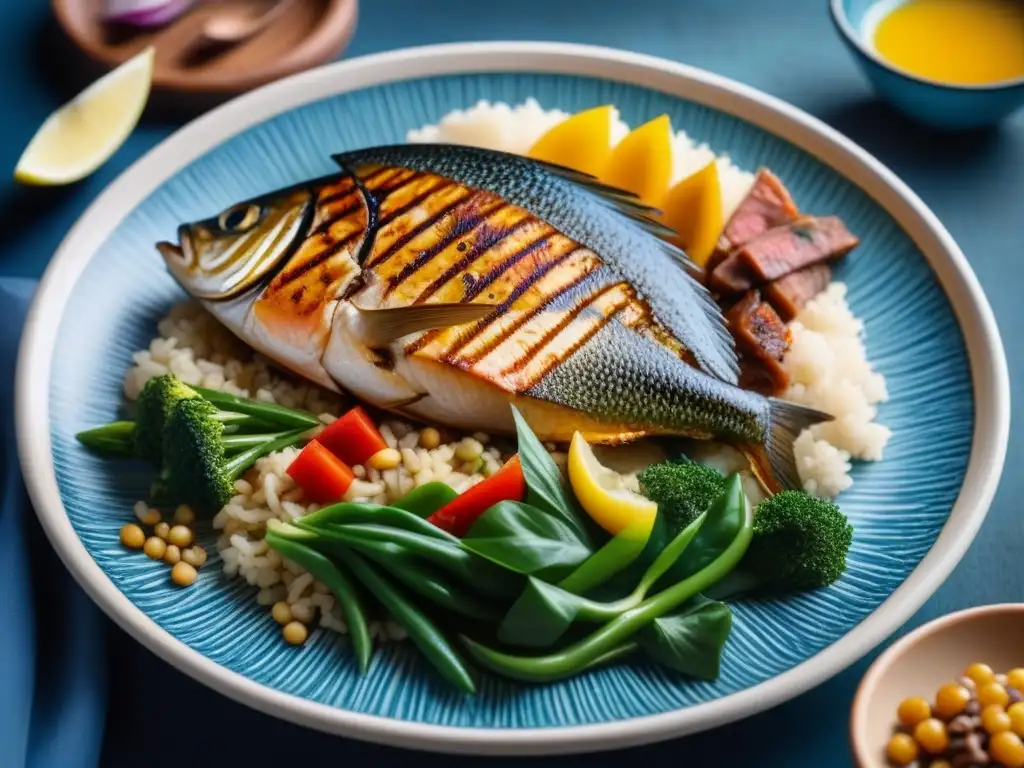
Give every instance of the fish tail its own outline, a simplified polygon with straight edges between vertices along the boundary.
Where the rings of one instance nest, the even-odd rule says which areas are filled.
[[[804,430],[820,423],[833,420],[833,416],[814,409],[769,397],[769,409],[768,432],[763,446],[744,446],[743,451],[751,461],[752,468],[759,481],[773,492],[789,489],[798,489],[802,487],[794,453],[794,442]]]

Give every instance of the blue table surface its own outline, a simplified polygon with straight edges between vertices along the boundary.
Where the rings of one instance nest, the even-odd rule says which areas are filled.
[[[874,99],[829,24],[826,0],[517,0],[505,3],[458,0],[362,0],[360,27],[347,55],[352,56],[419,44],[472,40],[539,39],[598,44],[644,52],[696,65],[754,86],[805,109],[841,130],[889,165],[931,206],[962,246],[987,293],[1000,324],[1014,381],[1024,374],[1024,317],[1019,308],[1024,285],[1022,224],[1024,220],[1024,113],[991,133],[954,137],[931,135],[913,127]],[[279,721],[230,702],[167,665],[110,625],[111,693],[103,760],[105,766],[211,765],[218,756],[238,764],[265,765],[316,758],[352,764],[358,760],[425,764],[432,757],[336,739]],[[0,0],[7,13],[0,30],[0,170],[0,275],[40,276],[62,237],[94,197],[125,168],[175,129],[174,123],[143,123],[106,166],[82,183],[66,189],[17,188],[9,174],[38,124],[69,95],[54,84],[63,60],[46,53],[53,32],[48,2]],[[586,758],[546,759],[551,765],[590,760],[609,766],[652,760],[707,765],[812,766],[850,766],[846,727],[853,692],[876,651],[813,691],[747,721],[669,743]],[[1024,475],[1015,470],[1024,455],[1024,441],[1014,438],[1009,447],[1007,470],[984,527],[957,570],[900,633],[937,616],[969,605],[1022,600],[1024,535],[1017,502],[1024,491]],[[469,765],[473,758],[450,758],[454,764]]]

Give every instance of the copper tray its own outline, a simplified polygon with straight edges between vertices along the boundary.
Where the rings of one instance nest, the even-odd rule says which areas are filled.
[[[220,0],[214,3],[202,3],[167,26],[154,30],[138,30],[119,28],[107,24],[100,18],[104,0],[51,0],[56,19],[72,42],[92,60],[107,69],[112,68],[151,44],[155,46],[156,54],[153,87],[157,90],[226,95],[243,91],[334,59],[344,50],[356,28],[359,0],[306,0],[292,3],[266,28],[249,39],[233,47],[201,46],[199,32],[204,21],[222,5],[246,0]]]

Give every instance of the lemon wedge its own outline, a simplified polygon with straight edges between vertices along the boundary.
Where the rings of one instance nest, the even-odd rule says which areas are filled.
[[[647,205],[657,207],[668,190],[672,169],[672,129],[668,115],[662,115],[633,130],[616,145],[601,179],[606,183],[634,193]]]
[[[678,233],[677,242],[697,265],[703,267],[713,252],[724,225],[723,217],[721,187],[716,161],[711,161],[705,167],[676,184],[668,193],[661,204],[663,223]]]
[[[137,124],[149,96],[154,62],[154,48],[148,47],[90,85],[69,102],[50,115],[37,131],[19,159],[14,175],[18,182],[36,185],[59,185],[77,181],[93,172],[119,148]]]
[[[655,521],[657,510],[656,503],[625,487],[619,474],[600,464],[581,433],[575,432],[571,442],[568,455],[568,474],[571,487],[578,501],[591,518],[613,537],[623,532],[645,538],[649,535]]]
[[[527,154],[531,158],[565,166],[597,177],[602,173],[612,154],[611,141],[612,105],[604,105],[577,113],[551,128],[536,141]]]

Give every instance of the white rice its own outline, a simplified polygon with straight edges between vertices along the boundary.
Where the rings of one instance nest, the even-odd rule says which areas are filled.
[[[793,381],[786,398],[832,413],[837,419],[801,435],[795,447],[801,478],[807,492],[831,497],[851,486],[851,459],[879,460],[891,432],[875,422],[876,405],[887,398],[884,378],[871,369],[862,340],[863,326],[846,304],[844,284],[834,283],[791,322],[792,346],[783,363]],[[236,495],[213,519],[222,568],[227,576],[243,579],[257,589],[256,602],[267,607],[284,600],[297,621],[339,632],[347,632],[343,612],[326,586],[267,546],[264,537],[269,521],[288,521],[317,510],[285,472],[299,450],[291,448],[262,458],[235,486]],[[133,401],[150,378],[170,372],[192,384],[308,410],[329,423],[346,409],[345,399],[299,379],[282,375],[193,301],[177,305],[158,325],[159,336],[135,355],[124,381],[124,394]],[[402,455],[399,467],[382,471],[364,466],[353,467],[356,478],[348,498],[388,504],[418,486],[436,479],[461,492],[497,470],[505,458],[484,433],[449,440],[429,450],[420,446],[420,433],[410,425],[393,419],[379,426],[386,443]],[[516,107],[485,101],[447,115],[437,124],[409,132],[409,142],[451,142],[524,153],[541,134],[567,117],[565,112],[543,109],[533,98]],[[678,130],[673,137],[673,184],[715,159],[718,164],[725,216],[729,217],[752,185],[753,175]],[[696,458],[728,472],[743,470],[747,463],[736,450],[709,445]],[[400,639],[406,633],[396,624],[385,620],[371,626],[376,639]],[[616,143],[630,131],[615,111],[612,135]],[[761,497],[760,489],[746,471],[745,484],[754,502]],[[557,464],[564,466],[567,457],[549,445]]]

